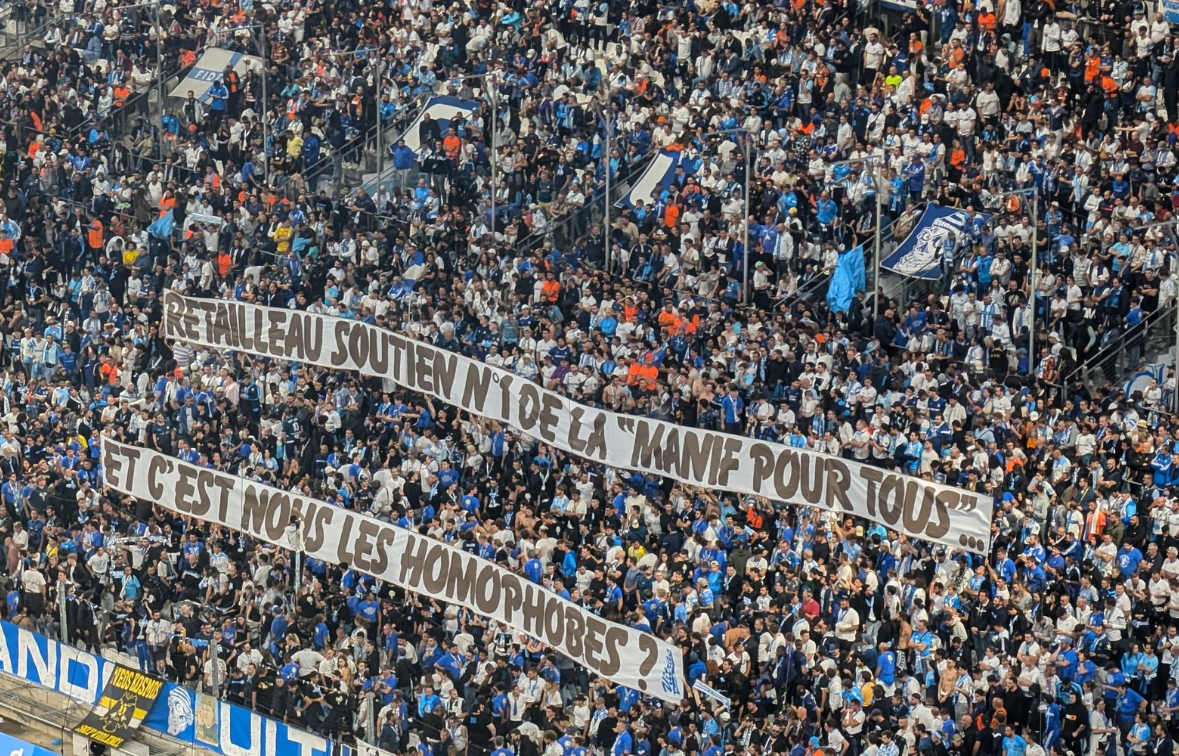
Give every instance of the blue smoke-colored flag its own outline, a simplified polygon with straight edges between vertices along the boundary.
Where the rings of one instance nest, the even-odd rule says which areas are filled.
[[[149,234],[160,239],[169,239],[174,231],[175,224],[173,211],[169,210],[167,213],[149,225],[148,230]]]
[[[866,290],[866,274],[863,244],[841,254],[831,278],[827,295],[827,302],[832,311],[837,312],[847,311],[856,293]]]

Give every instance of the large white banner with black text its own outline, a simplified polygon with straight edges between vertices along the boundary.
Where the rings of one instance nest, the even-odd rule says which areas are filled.
[[[164,334],[169,339],[304,363],[386,379],[479,416],[491,418],[570,453],[610,466],[668,477],[690,485],[754,495],[865,518],[914,537],[985,555],[989,547],[993,500],[987,496],[809,450],[718,432],[685,427],[657,420],[620,414],[582,405],[509,372],[366,323],[298,311],[229,301],[190,298],[165,290]]]
[[[344,564],[409,591],[458,605],[499,621],[544,643],[600,676],[666,701],[677,703],[684,697],[685,679],[681,654],[674,646],[648,633],[605,620],[511,571],[442,542],[363,514],[185,462],[152,450],[125,445],[104,437],[100,445],[104,485],[137,498],[153,502],[174,512],[217,524],[281,547],[290,547],[285,530],[295,511],[303,515],[305,553],[328,563]]]

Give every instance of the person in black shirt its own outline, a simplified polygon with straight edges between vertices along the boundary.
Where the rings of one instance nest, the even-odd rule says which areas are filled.
[[[272,681],[273,687],[268,688],[269,694],[269,702],[268,707],[265,711],[270,716],[285,722],[289,716],[289,712],[294,700],[294,690],[281,675],[275,675]]]
[[[611,708],[607,716],[602,719],[597,730],[596,738],[599,746],[604,753],[611,753],[614,743],[621,731],[626,725],[618,718],[616,710]]]
[[[334,677],[330,680],[330,688],[324,693],[324,701],[328,710],[322,726],[324,734],[330,737],[336,737],[351,731],[350,695],[340,689],[340,681]]]
[[[244,695],[246,705],[258,712],[266,713],[271,711],[276,677],[274,670],[264,667],[260,669],[255,664],[251,664],[247,666],[246,679],[246,688]]]
[[[324,690],[321,684],[318,672],[314,672],[303,678],[299,685],[298,695],[299,699],[296,703],[296,714],[301,722],[309,729],[316,731],[320,731],[320,726],[326,714]]]
[[[1008,371],[1009,361],[1007,350],[1004,344],[989,337],[984,338],[984,343],[987,353],[989,367],[997,377],[1002,377],[1006,375]]]
[[[229,679],[227,683],[226,697],[229,701],[241,704],[247,703],[245,696],[247,684],[245,675],[238,667],[234,666],[230,668]]]
[[[491,718],[482,702],[476,701],[471,711],[463,719],[463,724],[466,728],[468,739],[468,743],[474,754],[483,754],[490,751],[492,739],[495,733]]]
[[[445,709],[441,704],[437,704],[431,711],[420,717],[419,721],[420,725],[422,738],[428,743],[435,744],[440,741],[440,734],[445,727]]]

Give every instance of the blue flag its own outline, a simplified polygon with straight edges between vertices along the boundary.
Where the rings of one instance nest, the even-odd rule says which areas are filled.
[[[866,290],[866,276],[863,244],[841,254],[831,278],[827,295],[827,302],[833,312],[842,312],[848,309],[856,293]]]
[[[169,239],[173,232],[175,224],[173,211],[169,210],[167,213],[149,225],[148,230],[149,234],[160,239]]]

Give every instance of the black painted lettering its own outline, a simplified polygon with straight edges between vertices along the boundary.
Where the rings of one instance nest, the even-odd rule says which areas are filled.
[[[291,505],[289,493],[272,489],[267,489],[262,498],[269,498],[264,505],[267,511],[266,520],[266,534],[270,542],[285,543],[285,531],[291,516]]]
[[[603,642],[607,627],[603,621],[594,615],[588,613],[585,617],[584,650],[584,659],[587,667],[595,672],[605,674],[600,669],[603,650]]]
[[[194,469],[186,465],[178,465],[175,474],[176,479],[173,494],[173,499],[177,509],[189,514],[195,514],[196,503],[194,499],[196,492],[194,485],[196,478]]]
[[[846,512],[854,512],[855,508],[850,499],[849,492],[852,481],[852,475],[846,464],[841,460],[832,458],[825,461],[827,472],[826,499],[826,505],[828,509],[834,510],[837,504]]]
[[[581,610],[575,606],[570,606],[564,613],[565,624],[564,633],[565,644],[571,658],[579,661],[583,653],[583,640],[585,629]]]
[[[662,449],[662,467],[670,477],[681,477],[681,472],[684,468],[681,462],[681,436],[682,432],[679,428],[673,427],[666,433],[665,443]]]
[[[345,366],[349,362],[348,343],[348,339],[351,327],[351,323],[344,320],[336,320],[334,327],[334,349],[330,359],[332,367],[339,368]]]
[[[560,398],[556,395],[545,391],[541,396],[541,407],[539,417],[539,434],[541,438],[550,443],[558,443],[556,429],[563,410]]]
[[[367,369],[369,354],[369,341],[367,331],[363,324],[357,324],[350,330],[348,342],[348,353],[351,360],[350,369],[356,369],[363,372]]]
[[[472,599],[472,594],[475,589],[478,570],[478,559],[459,551],[451,550],[449,554],[451,562],[448,572],[445,594],[448,600],[469,607],[475,607],[475,603]]]
[[[163,456],[157,456],[153,455],[149,461],[147,480],[148,493],[153,501],[163,501],[166,489],[172,484],[166,480],[168,460]]]
[[[218,306],[215,310],[213,320],[210,329],[211,340],[219,346],[225,346],[231,349],[231,334],[236,330],[230,321],[229,314],[231,308],[224,306]]]
[[[464,409],[479,414],[483,414],[494,373],[491,369],[474,362],[469,362],[461,398],[461,405]]]
[[[648,423],[640,419],[635,423],[635,442],[633,448],[630,467],[646,471],[652,470],[662,445],[664,429],[669,425]]]
[[[520,627],[519,612],[522,606],[523,594],[523,588],[519,578],[513,574],[503,574],[502,579],[502,589],[503,597],[502,610],[506,623],[515,627]]]
[[[396,540],[396,528],[386,525],[380,525],[375,537],[374,553],[371,565],[374,575],[383,577],[389,566],[391,551]]]
[[[950,508],[957,506],[960,500],[960,494],[952,489],[940,491],[935,497],[931,516],[924,524],[923,529],[927,537],[931,539],[943,538],[949,531],[951,523],[950,514]]]
[[[540,410],[539,392],[537,386],[529,382],[525,382],[520,385],[519,414],[520,428],[526,432],[531,432],[538,422]]]
[[[543,631],[547,644],[554,647],[562,645],[564,640],[566,604],[558,600],[549,601],[543,617],[544,626]]]
[[[371,557],[375,544],[375,538],[380,528],[379,521],[361,517],[357,531],[357,537],[354,552],[354,562],[360,570],[369,574],[374,574]]]
[[[708,432],[693,430],[684,430],[682,439],[683,451],[683,460],[681,470],[685,480],[694,481],[702,481],[707,479],[708,474],[709,460],[714,442],[714,435]]]
[[[403,586],[411,588],[420,584],[430,546],[427,540],[409,534],[407,544],[401,558],[401,569],[398,582]]]
[[[318,363],[321,358],[324,341],[324,320],[311,314],[304,314],[296,317],[304,321],[303,331],[304,341],[304,359],[313,363]]]
[[[454,402],[453,388],[458,365],[458,357],[441,349],[435,349],[434,353],[432,373],[433,377],[434,391],[449,402]]]
[[[369,368],[371,372],[384,377],[389,374],[392,350],[388,341],[381,330],[369,327],[366,331],[370,344],[369,353]]]
[[[900,522],[904,508],[904,486],[900,476],[894,473],[886,473],[880,483],[877,501],[880,508],[880,514],[888,525],[895,526]]]
[[[435,596],[441,596],[446,585],[449,562],[447,558],[447,547],[441,543],[437,543],[429,549],[429,555],[425,569],[422,587],[425,593]]]
[[[804,500],[812,505],[819,505],[823,500],[825,479],[824,458],[818,455],[792,450],[791,451],[795,458],[801,473],[800,491]]]
[[[337,559],[338,563],[357,567],[357,569],[362,569],[355,562],[354,555],[351,548],[353,541],[353,532],[356,518],[354,514],[346,511],[341,530],[341,536],[337,545]]]
[[[478,572],[474,595],[476,608],[483,614],[490,615],[500,608],[501,592],[501,584],[498,571],[492,564],[483,564]]]
[[[605,656],[601,663],[600,674],[607,677],[615,676],[621,669],[621,649],[626,645],[627,637],[626,629],[617,625],[607,626],[603,645]]]
[[[879,485],[884,476],[883,472],[867,465],[859,465],[858,470],[860,476],[866,481],[867,489],[867,494],[866,501],[868,516],[874,519],[877,517],[877,505],[879,498]]]
[[[528,634],[538,638],[543,638],[544,626],[544,617],[546,610],[546,591],[540,586],[530,582],[524,582],[524,595],[522,604],[523,618],[522,629]]]
[[[740,468],[740,461],[738,457],[744,447],[744,439],[726,435],[724,443],[724,451],[718,478],[719,488],[729,488],[729,478],[732,473]]]
[[[261,487],[247,483],[244,493],[242,512],[242,530],[248,534],[257,537],[263,535],[266,531],[266,502],[263,496]]]

